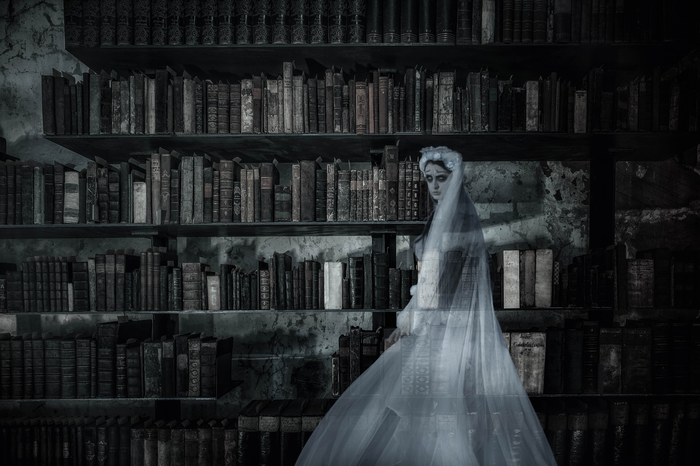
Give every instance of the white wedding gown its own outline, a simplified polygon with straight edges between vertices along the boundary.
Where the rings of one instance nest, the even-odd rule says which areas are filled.
[[[463,185],[463,164],[460,157],[446,183],[444,193],[422,235],[415,241],[415,254],[421,261],[417,290],[408,305],[398,316],[399,326],[410,328],[410,332],[387,350],[340,396],[310,437],[297,462],[297,466],[394,465],[408,466],[478,465],[556,466],[555,460],[540,423],[513,364],[493,308],[487,253],[479,220],[474,206]],[[437,151],[449,151],[445,148],[428,148]]]

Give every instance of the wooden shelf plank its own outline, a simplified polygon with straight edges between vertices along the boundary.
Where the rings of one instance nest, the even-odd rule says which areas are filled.
[[[0,238],[6,239],[89,238],[149,237],[159,235],[175,237],[210,237],[227,236],[231,237],[288,236],[367,236],[377,233],[386,233],[402,235],[419,235],[424,227],[424,222],[271,222],[269,223],[224,223],[177,225],[117,224],[69,224],[47,225],[0,225]]]
[[[78,135],[46,136],[46,139],[89,158],[97,153],[111,163],[126,161],[130,158],[144,159],[160,147],[186,154],[194,152],[210,154],[217,158],[241,157],[245,163],[258,163],[276,158],[279,162],[288,163],[319,157],[328,163],[335,158],[352,162],[370,162],[370,150],[398,143],[403,157],[418,155],[421,148],[428,146],[446,145],[463,154],[465,161],[589,161],[592,144],[609,148],[615,160],[640,161],[666,160],[700,143],[700,133],[668,133],[622,132],[583,134],[528,132],[503,132],[499,133],[448,133],[432,134],[406,133],[358,135],[354,134],[216,134],[182,135],[169,134],[157,135]]]

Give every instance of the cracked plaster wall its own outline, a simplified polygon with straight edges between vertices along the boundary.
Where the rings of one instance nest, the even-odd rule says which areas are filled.
[[[354,325],[371,328],[371,313],[272,313],[259,314],[202,316],[198,315],[180,317],[180,330],[204,330],[208,335],[234,335],[236,359],[233,366],[235,377],[244,379],[245,383],[231,394],[215,403],[183,403],[183,417],[231,417],[251,398],[329,396],[330,355],[337,347],[337,337]],[[585,253],[588,239],[589,164],[584,162],[467,162],[465,185],[479,212],[490,252],[511,248],[552,248],[557,259],[568,265],[575,255]],[[45,140],[42,136],[40,74],[50,74],[52,67],[78,76],[88,68],[64,50],[62,2],[8,1],[8,9],[0,9],[0,136],[7,138],[8,153],[22,158],[50,162],[58,160],[84,167],[87,159]],[[182,238],[177,242],[182,261],[196,260],[201,257],[216,270],[221,262],[230,259],[248,269],[252,268],[256,257],[269,255],[274,251],[291,251],[295,261],[313,254],[323,260],[343,259],[350,253],[359,253],[371,250],[371,239],[367,237],[263,237],[259,238]],[[31,255],[75,255],[81,261],[103,250],[130,247],[139,251],[149,246],[143,239],[25,240],[0,240],[0,261],[21,262]],[[42,330],[61,333],[90,329],[98,321],[109,320],[112,316],[41,316]],[[55,404],[45,406],[51,412],[67,407],[75,414],[143,413],[148,405],[124,403],[106,407],[97,403],[65,405]],[[399,237],[397,241],[397,264],[412,263],[411,238]],[[0,331],[17,331],[14,317],[0,316]]]

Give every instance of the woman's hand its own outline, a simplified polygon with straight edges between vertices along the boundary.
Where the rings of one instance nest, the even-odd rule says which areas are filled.
[[[387,339],[387,343],[389,343],[389,345],[393,345],[394,343],[398,342],[401,337],[409,335],[409,330],[408,325],[404,325],[406,326],[396,328],[390,335]]]

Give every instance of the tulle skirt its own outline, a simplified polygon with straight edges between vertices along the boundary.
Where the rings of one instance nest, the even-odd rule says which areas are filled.
[[[540,423],[513,364],[499,325],[491,308],[490,314],[480,315],[476,312],[450,313],[444,319],[435,319],[435,311],[427,311],[431,317],[384,352],[374,364],[365,370],[338,399],[317,427],[305,446],[296,465],[406,465],[424,466],[435,465],[557,465]]]

